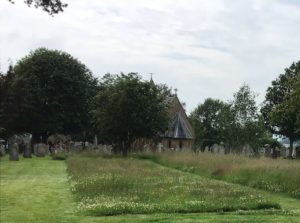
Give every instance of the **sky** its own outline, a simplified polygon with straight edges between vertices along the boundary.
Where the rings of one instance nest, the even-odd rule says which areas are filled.
[[[300,60],[300,0],[152,0],[62,0],[70,5],[63,12],[52,17],[40,9],[26,6],[22,0],[16,0],[14,5],[5,0],[1,0],[0,7],[0,70],[5,71],[10,62],[15,63],[31,51],[41,47],[60,50],[67,52],[82,62],[93,72],[94,76],[101,78],[105,73],[138,72],[145,80],[149,80],[152,72],[154,82],[166,84],[170,87],[178,89],[178,96],[181,101],[186,103],[186,109],[188,113],[209,97],[227,101],[232,100],[234,94],[245,82],[257,95],[257,101],[258,105],[263,102],[266,90],[273,80],[295,61]]]

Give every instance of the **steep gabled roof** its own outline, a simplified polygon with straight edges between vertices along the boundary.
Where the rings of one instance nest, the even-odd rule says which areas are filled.
[[[193,139],[194,137],[194,131],[191,125],[188,120],[187,116],[179,100],[176,95],[172,97],[169,97],[167,100],[169,107],[170,120],[171,119],[168,131],[164,134],[164,137],[170,138],[185,139]]]

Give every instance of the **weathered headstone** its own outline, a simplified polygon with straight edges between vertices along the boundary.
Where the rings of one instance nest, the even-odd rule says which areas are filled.
[[[219,154],[223,154],[224,156],[225,152],[225,147],[222,145],[219,146],[219,152],[218,150]]]
[[[206,146],[204,150],[204,152],[210,152],[210,150],[209,146]]]
[[[48,151],[48,146],[46,144],[40,143],[39,144],[35,144],[34,147],[34,152],[37,157],[43,157],[47,155]]]
[[[5,146],[4,145],[0,145],[0,157],[5,156],[6,152],[5,151]]]
[[[159,142],[157,145],[157,152],[159,153],[163,152],[162,151],[163,144]]]
[[[10,154],[9,159],[11,161],[18,161],[19,159],[19,151],[18,144],[16,143],[12,143],[14,144],[10,144],[9,147],[9,156]]]
[[[151,152],[151,148],[149,144],[145,144],[143,147],[143,151],[147,153]]]
[[[82,142],[75,142],[74,145],[75,151],[77,151],[78,152],[83,150],[84,148],[84,143]]]
[[[242,154],[246,156],[250,156],[254,155],[254,152],[251,146],[247,144],[248,145],[243,146],[242,150]]]
[[[94,137],[94,147],[96,148],[98,145],[98,139],[96,134]]]
[[[27,144],[26,142],[24,149],[23,157],[26,158],[31,158],[32,156],[31,155],[31,151],[30,144]]]
[[[111,145],[105,145],[105,148],[106,152],[110,154],[110,152],[111,154],[113,150],[113,146]]]
[[[219,152],[219,148],[218,144],[213,144],[212,149],[213,154],[214,153],[218,153]]]

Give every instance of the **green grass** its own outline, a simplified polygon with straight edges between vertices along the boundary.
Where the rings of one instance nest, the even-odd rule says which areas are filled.
[[[68,171],[71,177],[72,190],[77,197],[79,202],[78,209],[88,214],[97,216],[106,215],[133,214],[168,213],[222,212],[240,210],[252,210],[272,208],[280,208],[280,206],[269,197],[252,189],[211,179],[201,177],[164,167],[147,160],[141,160],[133,158],[110,158],[98,156],[93,158],[81,156],[74,156],[67,160],[68,167]]]
[[[60,222],[61,215],[72,215],[74,208],[69,204],[73,204],[72,199],[68,190],[68,184],[65,171],[66,167],[64,162],[54,161],[48,157],[44,158],[20,159],[20,161],[7,161],[2,159],[0,167],[1,174],[0,183],[1,194],[0,201],[1,213],[0,222]]]
[[[300,199],[300,160],[289,160],[280,158],[276,159],[264,158],[248,158],[243,156],[233,155],[225,155],[206,153],[201,153],[197,155],[193,153],[166,153],[158,156],[149,155],[147,156],[143,155],[138,157],[145,159],[145,157],[165,166],[211,178],[222,180],[229,182],[248,186],[273,192],[285,193],[292,197]]]
[[[11,223],[19,222],[26,223],[37,223],[41,222],[46,223],[60,222],[71,223],[86,223],[107,222],[111,223],[122,222],[128,222],[132,223],[139,222],[160,222],[164,223],[171,222],[242,222],[290,222],[295,223],[300,222],[300,202],[295,199],[280,195],[268,194],[282,206],[282,210],[269,209],[268,210],[223,212],[209,213],[194,213],[190,214],[174,213],[137,214],[133,215],[126,215],[95,217],[83,215],[77,212],[78,203],[75,201],[79,197],[74,197],[71,192],[67,174],[65,161],[55,161],[48,157],[44,158],[21,159],[17,162],[9,162],[7,156],[0,159],[0,222]],[[87,169],[81,169],[80,174],[86,174],[93,176]],[[85,160],[89,163],[93,159],[98,158],[92,158]]]

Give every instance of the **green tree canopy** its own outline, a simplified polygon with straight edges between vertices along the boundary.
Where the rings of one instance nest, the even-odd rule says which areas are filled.
[[[293,63],[290,67],[285,69],[285,73],[279,75],[279,77],[274,80],[271,85],[267,90],[263,107],[262,107],[261,111],[263,115],[265,123],[272,133],[284,136],[290,138],[290,157],[292,153],[293,143],[295,140],[300,138],[299,127],[299,114],[300,110],[299,101],[299,85],[300,65],[300,61],[296,62],[298,63]]]
[[[248,85],[244,84],[240,88],[234,95],[232,102],[228,103],[215,99],[208,98],[193,111],[190,116],[191,122],[195,130],[196,137],[195,142],[197,146],[202,145],[206,145],[223,142],[228,148],[239,151],[241,147],[247,144],[251,145],[253,148],[257,148],[268,139],[270,138],[268,134],[266,134],[266,129],[263,124],[261,117],[258,113],[255,98],[255,94]]]
[[[134,73],[130,73],[127,75],[123,74],[117,75],[112,75],[108,74],[104,76],[100,84],[101,88],[95,99],[95,103],[93,113],[93,121],[101,139],[117,145],[124,155],[126,156],[131,144],[138,138],[153,138],[160,132],[164,132],[168,126],[168,116],[166,100],[166,89],[161,87],[156,86],[153,82],[143,81],[140,76]]]
[[[89,113],[91,101],[97,90],[97,81],[92,76],[91,72],[87,69],[85,65],[67,53],[55,50],[49,50],[44,48],[40,48],[32,52],[27,56],[20,60],[16,64],[6,77],[4,98],[2,103],[3,109],[3,115],[1,121],[5,128],[17,133],[28,132],[32,133],[36,137],[43,136],[44,138],[50,134],[55,133],[61,133],[76,134],[90,129],[90,113]]]
[[[250,89],[249,85],[245,84],[243,84],[235,94],[234,92],[232,104],[232,109],[234,113],[236,122],[237,123],[241,126],[245,126],[248,122],[256,121],[258,117],[258,108],[257,108],[255,99],[256,97],[255,93]]]
[[[240,88],[234,95],[233,101],[231,102],[232,106],[232,112],[234,116],[234,141],[237,146],[242,146],[246,144],[250,145],[254,148],[260,147],[261,138],[265,136],[266,129],[263,124],[261,116],[258,112],[258,108],[255,101],[256,95],[250,88],[247,84],[243,84]]]
[[[28,5],[30,7],[33,3],[36,8],[41,8],[46,12],[51,15],[56,14],[60,12],[63,12],[64,10],[68,5],[69,4],[64,3],[60,0],[24,0],[24,3]],[[7,0],[10,2],[14,4],[16,2],[13,0]]]
[[[203,104],[198,105],[198,107],[191,113],[190,118],[195,130],[196,135],[195,138],[195,143],[199,146],[203,144],[209,143],[213,144],[214,143],[220,143],[221,141],[225,142],[225,136],[228,125],[232,122],[232,118],[233,118],[230,114],[229,110],[231,106],[217,99],[207,98]]]

